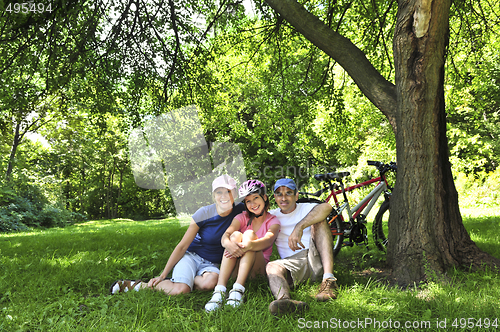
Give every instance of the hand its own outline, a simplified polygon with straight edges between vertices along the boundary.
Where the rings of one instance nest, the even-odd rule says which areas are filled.
[[[149,288],[153,289],[156,285],[165,279],[166,278],[164,278],[160,276],[158,277],[156,277],[149,280],[148,284],[148,288]]]
[[[224,257],[231,259],[236,259],[237,257],[232,256],[227,250],[224,250]]]
[[[288,243],[290,248],[294,251],[302,249],[306,248],[305,247],[301,240],[303,233],[302,229],[296,227],[290,235],[288,239]]]
[[[226,243],[224,256],[228,257],[229,258],[238,258],[244,255],[245,251],[241,248],[240,249],[239,243],[234,242],[230,240],[229,239]],[[226,253],[227,251],[227,255]]]
[[[253,245],[253,241],[250,241],[246,243],[240,242],[242,243],[237,243],[238,245],[245,254],[248,251],[252,251]]]

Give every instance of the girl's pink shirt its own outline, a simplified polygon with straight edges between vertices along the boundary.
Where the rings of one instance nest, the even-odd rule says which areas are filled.
[[[276,224],[280,225],[279,221],[275,215],[267,213],[266,219],[262,224],[260,228],[256,232],[253,228],[253,224],[246,226],[250,218],[248,213],[249,212],[245,211],[235,217],[240,223],[239,231],[242,233],[249,229],[254,230],[258,238],[264,237],[267,232],[272,225]],[[269,262],[272,251],[272,245],[263,250],[263,255],[267,262]]]

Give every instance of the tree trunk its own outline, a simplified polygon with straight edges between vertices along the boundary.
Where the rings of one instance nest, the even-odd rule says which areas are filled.
[[[118,215],[119,209],[121,196],[123,184],[123,177],[125,170],[124,168],[118,168],[120,174],[119,185],[116,200],[115,208],[113,218],[115,218],[119,217],[119,213]]]
[[[394,40],[394,50],[397,94],[398,98],[397,104],[396,121],[398,129],[396,137],[398,168],[397,186],[391,206],[390,235],[388,254],[388,263],[392,266],[394,274],[400,284],[410,284],[437,274],[445,273],[449,267],[462,265],[479,267],[481,263],[499,261],[481,252],[470,238],[463,224],[459,209],[457,192],[453,180],[449,158],[449,151],[446,133],[446,119],[444,97],[444,73],[445,53],[448,42],[449,13],[450,1],[423,1],[399,1],[398,16]]]
[[[18,122],[16,124],[14,136],[10,154],[9,157],[8,164],[5,177],[6,182],[9,182],[13,169],[16,154],[18,146],[19,146],[22,140],[22,136],[23,136],[20,132],[20,128],[21,124],[22,123]]]
[[[389,243],[387,260],[393,270],[393,275],[398,284],[406,285],[445,273],[452,266],[480,267],[482,263],[500,266],[500,260],[479,250],[464,228],[459,209],[457,192],[455,188],[448,156],[449,151],[446,133],[446,119],[444,99],[444,72],[445,52],[448,42],[450,0],[398,0],[397,24],[394,37],[394,55],[396,74],[395,88],[377,73],[360,50],[348,40],[332,30],[294,0],[264,0],[278,13],[315,45],[344,67],[362,91],[386,116],[393,126],[396,136],[398,169],[396,189],[391,202],[391,214],[389,224]],[[364,70],[355,70],[360,66]]]

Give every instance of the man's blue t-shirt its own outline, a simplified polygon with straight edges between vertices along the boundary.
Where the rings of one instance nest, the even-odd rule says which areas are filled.
[[[215,204],[202,207],[195,212],[193,216],[193,219],[199,227],[198,233],[186,251],[194,252],[201,257],[213,263],[220,264],[221,262],[224,249],[221,245],[221,238],[225,231],[231,224],[235,216],[241,213],[245,210],[243,202],[235,206],[230,214],[222,218],[217,212]]]

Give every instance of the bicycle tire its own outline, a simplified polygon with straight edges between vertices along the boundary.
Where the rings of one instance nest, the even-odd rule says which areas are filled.
[[[338,254],[341,249],[343,245],[344,233],[343,226],[342,228],[343,223],[340,216],[338,215],[334,212],[335,213],[328,222],[332,234],[333,242],[333,253],[334,257]]]
[[[376,215],[372,228],[372,233],[375,244],[380,251],[385,251],[388,243],[388,239],[384,231],[384,227],[387,225],[387,221],[390,213],[390,200],[385,200],[382,204],[379,210]],[[385,221],[384,219],[385,216]]]

